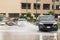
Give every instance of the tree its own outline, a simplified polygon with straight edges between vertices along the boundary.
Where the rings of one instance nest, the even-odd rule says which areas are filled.
[[[27,15],[26,13],[27,19],[31,19],[31,13],[27,13]]]
[[[37,17],[41,14],[35,13],[34,15],[36,18],[37,20]]]
[[[22,13],[20,16],[20,18],[25,18],[26,19],[28,17],[24,16],[27,14],[23,13],[25,14]]]
[[[27,15],[26,13],[27,17],[31,17],[31,13],[27,13]]]

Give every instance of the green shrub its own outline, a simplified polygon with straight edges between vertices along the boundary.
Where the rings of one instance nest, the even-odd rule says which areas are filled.
[[[24,18],[27,19],[27,17],[22,15],[21,14],[20,18]]]
[[[36,13],[34,14],[35,18],[36,18],[41,14]]]
[[[27,15],[26,13],[27,17],[31,17],[31,13],[27,13]]]
[[[58,28],[60,29],[60,22],[56,23],[58,24]]]
[[[19,18],[14,18],[13,20],[15,23],[18,19]]]

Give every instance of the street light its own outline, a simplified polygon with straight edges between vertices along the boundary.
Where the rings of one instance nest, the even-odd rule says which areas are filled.
[[[36,0],[36,15],[37,13],[37,5],[38,7],[37,3],[38,4],[40,0]],[[37,16],[36,19],[37,21]]]
[[[53,0],[53,11],[55,14],[55,1],[57,0]]]
[[[55,5],[55,1],[57,0],[53,0],[53,8],[54,16],[55,18],[55,7],[56,9]]]
[[[27,5],[28,1],[29,0],[26,0],[26,14],[28,10],[27,11],[28,7],[28,3]]]

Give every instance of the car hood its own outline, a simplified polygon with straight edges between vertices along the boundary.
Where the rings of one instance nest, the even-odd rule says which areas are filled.
[[[55,21],[40,21],[40,23],[47,24],[53,24],[57,22]]]

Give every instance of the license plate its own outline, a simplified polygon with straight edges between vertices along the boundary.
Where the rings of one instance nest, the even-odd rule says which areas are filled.
[[[50,28],[50,26],[47,26],[47,28]]]

